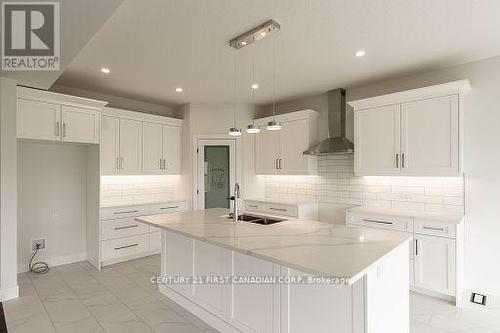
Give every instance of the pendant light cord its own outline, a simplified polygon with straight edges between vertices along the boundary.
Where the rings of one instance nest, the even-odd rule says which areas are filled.
[[[275,121],[276,109],[276,105],[275,107],[276,101],[275,102],[276,97],[276,87],[275,89],[276,83],[276,77],[275,73],[276,71],[275,66],[276,68],[275,59],[276,55],[275,54],[275,42],[276,36],[273,36],[273,68],[272,72],[273,80],[273,107],[272,105],[273,111],[273,122]]]
[[[236,75],[236,50],[235,48],[233,55],[233,74],[234,78],[233,85],[233,128],[236,128],[236,86],[237,82]]]

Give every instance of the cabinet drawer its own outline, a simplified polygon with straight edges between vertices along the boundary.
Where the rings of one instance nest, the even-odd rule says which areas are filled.
[[[188,210],[187,203],[186,201],[177,201],[179,202],[174,202],[155,204],[149,206],[149,214],[161,214],[171,212],[185,211]]]
[[[117,259],[149,252],[149,234],[144,234],[140,235],[130,236],[116,239],[106,240],[101,242],[101,251],[102,261]]]
[[[361,226],[375,228],[388,230],[409,232],[413,232],[413,220],[410,218],[398,217],[394,217],[379,215],[355,215],[351,214],[348,218],[348,224],[351,225]]]
[[[258,201],[246,201],[245,199],[245,210],[254,211],[261,211],[262,209],[262,203]]]
[[[414,223],[415,233],[420,234],[438,236],[451,238],[455,238],[456,232],[456,225],[447,223],[440,223],[439,221],[419,219],[415,219],[415,225]]]
[[[146,206],[129,206],[125,207],[119,207],[101,208],[101,220],[115,219],[131,217],[143,216],[148,214],[148,210]]]
[[[135,221],[135,218],[122,218],[118,219],[103,221],[101,223],[101,239],[104,240],[113,239],[128,236],[141,234],[149,232],[149,226],[143,223]]]
[[[150,252],[159,253],[161,250],[161,232],[155,232],[149,234]]]
[[[292,205],[280,204],[268,203],[264,203],[263,206],[263,211],[264,211],[271,214],[278,215],[283,215],[295,217],[298,215],[298,211],[297,206]]]

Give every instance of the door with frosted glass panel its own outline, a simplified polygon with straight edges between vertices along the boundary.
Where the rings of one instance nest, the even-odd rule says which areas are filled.
[[[224,146],[204,146],[204,189],[205,209],[212,208],[229,208],[230,206],[228,199],[230,195],[230,153],[229,146]]]

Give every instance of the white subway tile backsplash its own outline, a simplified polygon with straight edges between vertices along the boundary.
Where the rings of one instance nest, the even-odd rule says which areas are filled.
[[[319,202],[348,204],[353,205],[364,205],[374,207],[434,211],[448,213],[463,213],[463,179],[458,177],[356,177],[353,172],[353,157],[345,155],[335,156],[318,157],[318,177],[304,176],[305,177],[265,176],[265,196],[272,198],[284,198],[292,200],[299,200],[305,198]]]

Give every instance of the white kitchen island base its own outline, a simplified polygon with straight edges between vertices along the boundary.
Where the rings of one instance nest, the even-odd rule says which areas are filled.
[[[328,332],[343,333],[408,333],[409,329],[408,243],[404,242],[389,253],[369,269],[353,283],[344,285],[318,284],[186,284],[175,283],[159,285],[159,291],[221,332],[284,333]],[[162,276],[168,277],[215,276],[301,276],[306,277],[310,275],[271,261],[225,247],[216,245],[169,230],[162,230]]]

